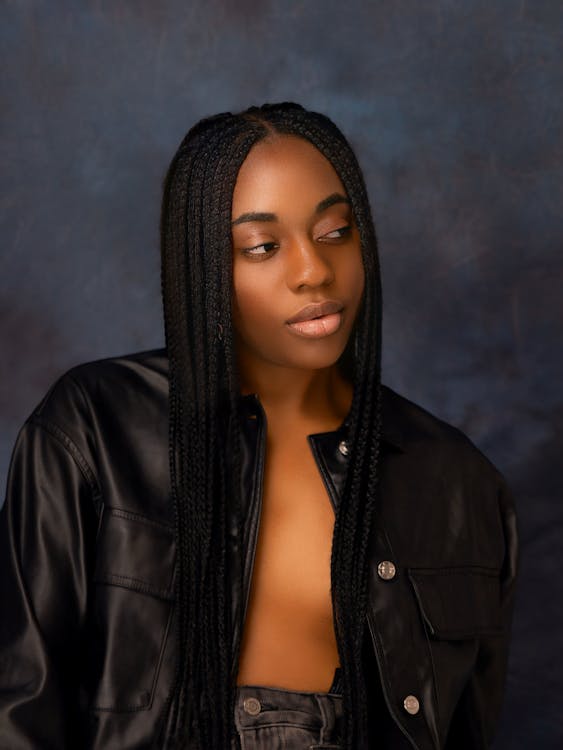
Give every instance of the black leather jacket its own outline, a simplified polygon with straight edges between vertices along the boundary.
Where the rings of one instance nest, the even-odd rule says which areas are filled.
[[[155,727],[171,685],[175,659],[173,582],[175,554],[169,480],[167,407],[168,361],[163,349],[92,362],[73,368],[56,382],[21,429],[13,452],[0,527],[0,749],[125,749],[154,747]],[[501,476],[463,434],[391,391],[384,388],[381,499],[372,541],[365,651],[369,666],[374,748],[488,748],[502,703],[517,555],[515,513]],[[266,425],[263,411],[256,396],[244,396],[240,404],[246,415],[243,440],[244,492],[247,508],[243,540],[244,590],[234,593],[246,607],[259,523]],[[339,430],[308,437],[333,506],[337,507],[347,460],[346,421]]]

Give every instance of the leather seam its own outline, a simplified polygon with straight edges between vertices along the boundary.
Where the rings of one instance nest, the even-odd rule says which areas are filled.
[[[440,628],[436,630],[435,634],[430,635],[433,640],[447,640],[450,638],[459,638],[465,640],[469,640],[477,636],[488,635],[492,637],[504,634],[503,626],[492,627],[482,626],[477,626],[470,629],[444,629]],[[465,636],[464,639],[460,637]]]
[[[161,530],[173,535],[174,531],[173,526],[157,521],[136,513],[119,508],[107,506],[105,511],[115,517],[133,521],[156,529]]]
[[[407,571],[416,575],[424,576],[449,575],[471,575],[495,578],[499,576],[501,571],[497,568],[474,565],[460,565],[462,566],[439,567],[426,567],[422,568],[414,567],[407,567]]]
[[[150,695],[147,700],[137,705],[125,705],[122,707],[117,708],[98,705],[94,705],[90,706],[89,711],[90,713],[94,712],[117,713],[134,713],[147,710],[151,704]]]
[[[105,571],[95,575],[94,582],[103,585],[112,585],[142,593],[155,596],[164,599],[168,601],[173,599],[171,588],[163,589],[151,586],[144,581],[132,577],[109,573]]]
[[[50,435],[62,445],[78,467],[86,480],[95,501],[101,500],[101,491],[95,474],[76,445],[66,433],[57,425],[36,415],[29,418],[28,422],[37,426]]]

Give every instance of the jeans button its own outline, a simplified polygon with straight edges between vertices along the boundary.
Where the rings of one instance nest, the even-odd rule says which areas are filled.
[[[243,707],[246,713],[251,714],[249,715],[255,716],[259,714],[261,710],[261,706],[260,701],[256,698],[251,697],[244,699],[243,703]]]

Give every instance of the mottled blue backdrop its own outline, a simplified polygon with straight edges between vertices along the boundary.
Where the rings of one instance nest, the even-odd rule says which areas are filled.
[[[275,0],[171,1],[5,0],[1,10],[3,116],[0,144],[5,180],[2,202],[3,238],[0,281],[1,389],[0,478],[3,486],[17,429],[57,376],[75,363],[163,345],[157,227],[161,182],[168,162],[187,127],[205,114],[288,98],[329,114],[352,140],[365,171],[379,234],[384,280],[384,371],[386,383],[465,430],[504,472],[516,493],[523,546],[521,573],[505,709],[495,748],[511,750],[563,748],[562,554],[563,369],[562,114],[562,4],[557,0],[458,0],[359,2]]]

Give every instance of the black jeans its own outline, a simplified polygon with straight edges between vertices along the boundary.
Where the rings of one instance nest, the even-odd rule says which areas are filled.
[[[329,692],[301,692],[272,687],[243,685],[237,687],[237,695],[235,708],[235,724],[237,728],[242,750],[319,750],[323,749],[340,750],[340,739],[342,724],[342,696],[340,684],[340,669],[337,668]]]

